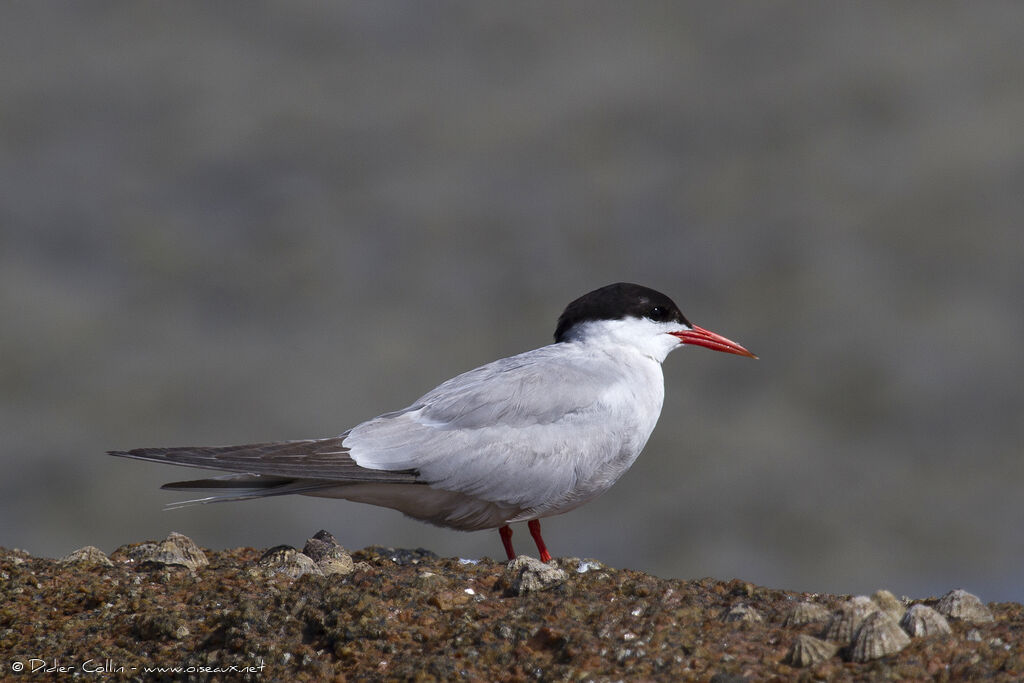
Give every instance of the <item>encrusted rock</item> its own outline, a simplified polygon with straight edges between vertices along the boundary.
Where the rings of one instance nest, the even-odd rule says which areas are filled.
[[[924,637],[951,634],[951,628],[946,618],[941,614],[932,608],[922,604],[916,604],[909,608],[904,615],[900,623],[901,627],[912,637]]]
[[[10,562],[15,565],[22,564],[31,558],[31,555],[26,551],[17,548],[13,549],[4,548],[0,547],[0,560]]]
[[[598,571],[604,569],[604,565],[598,561],[593,559],[584,559],[570,558],[571,563],[575,565],[575,572],[579,574],[583,574],[589,571]]]
[[[346,575],[354,572],[354,563],[349,553],[337,541],[334,536],[325,530],[320,530],[312,538],[308,539],[303,550],[303,554],[311,558],[325,575]]]
[[[508,563],[505,570],[505,579],[508,586],[507,593],[514,595],[523,595],[527,593],[546,590],[564,583],[568,577],[566,571],[528,556],[520,555]]]
[[[436,593],[429,598],[428,603],[436,607],[442,611],[450,611],[467,604],[472,600],[472,596],[464,591],[459,591],[443,590]]]
[[[891,617],[898,622],[902,617],[906,609],[902,602],[891,592],[885,589],[881,589],[872,594],[871,599],[881,610],[885,612]]]
[[[362,550],[363,556],[375,555],[401,566],[416,565],[438,559],[438,555],[430,551],[423,548],[410,549],[376,546],[370,546]]]
[[[308,573],[319,575],[324,574],[319,566],[308,556],[287,545],[279,545],[267,550],[258,561],[258,566],[271,573],[282,574],[294,579]]]
[[[895,620],[884,611],[878,610],[865,617],[863,621],[857,629],[852,642],[847,652],[850,660],[856,662],[865,662],[897,653],[907,646],[910,642],[910,637],[903,631]]]
[[[208,564],[208,560],[202,550],[189,538],[177,532],[171,532],[166,539],[158,543],[145,543],[128,550],[127,555],[133,561],[141,565],[160,566],[181,566],[193,571]]]
[[[823,632],[823,637],[828,640],[842,644],[850,643],[857,629],[868,615],[879,610],[878,606],[866,596],[856,596],[841,605],[833,614]]]
[[[786,657],[785,662],[793,666],[802,667],[809,667],[833,657],[838,650],[838,646],[832,643],[802,633],[797,638]]]
[[[113,566],[113,564],[104,552],[94,546],[89,545],[73,551],[58,560],[61,564],[81,564],[90,565]]]
[[[177,614],[165,612],[138,615],[136,619],[132,630],[135,636],[142,640],[181,640],[189,635],[190,631]]]
[[[733,607],[726,612],[723,618],[724,622],[763,622],[764,620],[761,614],[755,609],[747,605],[741,604]]]
[[[784,625],[788,627],[803,625],[809,623],[822,622],[829,618],[831,613],[824,607],[815,603],[805,601],[797,604],[791,609],[785,618]]]
[[[935,609],[940,613],[948,617],[975,624],[987,623],[993,621],[993,616],[990,610],[982,603],[978,597],[962,589],[958,589],[949,592],[941,598]]]

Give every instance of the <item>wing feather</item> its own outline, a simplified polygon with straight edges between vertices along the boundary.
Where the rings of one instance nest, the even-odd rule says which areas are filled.
[[[141,448],[128,451],[110,451],[110,455],[186,466],[243,473],[309,479],[323,479],[346,482],[380,482],[413,483],[417,480],[415,471],[406,469],[397,471],[377,470],[363,467],[356,463],[342,444],[345,439],[343,435],[326,439],[274,442],[218,447]]]
[[[629,384],[608,376],[608,363],[595,363],[574,344],[556,344],[491,363],[446,381],[402,411],[386,414],[358,425],[345,436],[343,443],[357,463],[364,467],[389,470],[416,469],[421,480],[435,487],[525,509],[548,507],[564,502],[578,487],[579,483],[622,455],[632,434],[643,433],[646,425],[634,425],[621,419],[610,420],[610,408],[603,398]],[[644,442],[653,427],[652,423],[643,436]]]

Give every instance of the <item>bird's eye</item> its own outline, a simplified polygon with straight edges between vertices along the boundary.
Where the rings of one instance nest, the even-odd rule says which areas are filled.
[[[659,322],[666,320],[668,316],[668,312],[666,308],[662,306],[654,306],[649,310],[648,316],[651,320]]]

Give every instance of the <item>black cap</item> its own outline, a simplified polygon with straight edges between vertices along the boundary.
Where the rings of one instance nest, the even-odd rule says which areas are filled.
[[[566,336],[570,329],[583,322],[605,320],[621,320],[628,317],[647,318],[657,322],[676,322],[687,327],[693,327],[669,297],[653,289],[632,283],[615,283],[597,289],[582,296],[569,304],[559,318],[554,336],[556,342],[567,341]]]

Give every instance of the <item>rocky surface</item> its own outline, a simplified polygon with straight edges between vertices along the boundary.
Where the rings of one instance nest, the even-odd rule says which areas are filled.
[[[369,548],[349,554],[327,532],[319,532],[302,548],[203,550],[178,533],[160,541],[123,546],[108,556],[90,546],[58,560],[35,558],[21,551],[0,549],[0,680],[26,680],[105,677],[138,680],[710,680],[718,681],[944,679],[1020,680],[1024,675],[1024,607],[1018,603],[982,604],[963,591],[925,599],[898,599],[884,591],[865,597],[796,593],[759,587],[739,580],[669,580],[573,558],[560,558],[548,566],[526,557],[511,563],[440,558],[427,551]],[[906,635],[896,624],[918,623],[923,612],[934,635]],[[851,634],[848,643],[828,639],[829,628]]]

